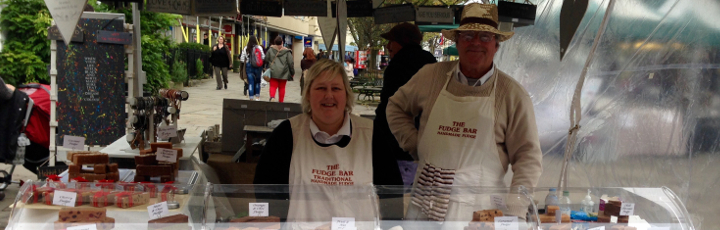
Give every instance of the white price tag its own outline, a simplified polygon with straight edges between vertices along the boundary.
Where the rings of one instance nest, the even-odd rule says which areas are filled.
[[[597,227],[589,229],[587,230],[605,230],[605,226],[601,226]]]
[[[64,135],[63,140],[63,147],[65,148],[77,150],[83,150],[85,142],[85,138],[83,137],[72,136],[68,135]]]
[[[355,218],[349,217],[333,217],[332,220],[331,226],[331,230],[347,230],[356,229],[355,222]]]
[[[618,223],[618,217],[616,216],[611,216],[610,221],[610,223]]]
[[[158,127],[157,133],[159,138],[165,140],[170,138],[171,137],[176,137],[177,135],[177,125],[162,126],[162,125]]]
[[[507,209],[504,196],[502,195],[491,195],[491,199],[492,201],[495,205],[497,209]]]
[[[633,215],[634,211],[634,208],[635,204],[633,203],[622,203],[620,214],[620,216],[629,216]]]
[[[159,161],[163,161],[175,163],[177,160],[177,150],[168,149],[162,148],[158,148],[156,155],[156,160]]]
[[[160,202],[162,203],[157,203],[153,205],[148,206],[147,208],[150,219],[157,219],[169,215],[169,212],[167,202]]]
[[[269,216],[269,203],[249,203],[249,216],[256,216],[265,217]]]
[[[518,221],[518,217],[514,216],[505,216],[503,217],[496,217],[494,218],[495,222],[495,229],[498,230],[518,230],[519,228]]]
[[[70,207],[75,207],[76,200],[77,196],[77,194],[73,192],[61,191],[56,191],[54,192],[53,201],[53,205],[65,206]]]
[[[96,224],[90,224],[88,225],[77,226],[71,227],[69,227],[65,230],[97,230]]]

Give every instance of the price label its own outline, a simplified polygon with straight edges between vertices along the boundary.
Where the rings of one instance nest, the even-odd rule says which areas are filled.
[[[269,216],[269,203],[249,203],[249,216],[256,216],[265,217]]]
[[[629,216],[633,215],[634,211],[634,208],[635,204],[633,203],[622,203],[620,214],[620,216]]]
[[[69,227],[65,230],[97,230],[96,224],[88,224],[90,225],[86,225],[78,226]]]
[[[70,207],[75,207],[76,200],[77,196],[77,194],[73,192],[61,191],[56,191],[54,192],[53,201],[53,205],[65,206]]]
[[[163,161],[175,163],[177,160],[177,150],[168,149],[162,148],[158,148],[156,155],[156,160],[159,161]]]
[[[587,230],[605,230],[605,226],[601,226],[597,227],[589,229]]]
[[[610,221],[612,223],[618,223],[618,217],[616,216],[611,216]]]
[[[157,132],[159,138],[164,140],[168,139],[172,137],[176,137],[177,135],[177,125],[171,125],[167,126],[159,126]]]
[[[356,229],[355,224],[355,218],[349,217],[334,217],[332,218],[331,229],[334,230],[349,230]]]
[[[506,216],[502,217],[495,217],[495,229],[498,230],[517,230],[519,229],[518,218],[517,216]]]
[[[76,150],[83,150],[85,141],[85,138],[76,136],[65,135],[63,138],[63,147],[66,148]]]
[[[495,205],[497,209],[507,209],[504,196],[500,195],[491,195],[491,199],[492,201]]]
[[[157,219],[169,215],[169,212],[167,202],[161,202],[147,207],[149,216],[152,219]]]

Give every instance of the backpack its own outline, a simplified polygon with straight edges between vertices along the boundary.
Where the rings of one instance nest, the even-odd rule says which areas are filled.
[[[254,54],[249,54],[250,56],[250,61],[252,66],[255,67],[261,67],[263,66],[262,51],[256,47],[255,46],[253,53]]]

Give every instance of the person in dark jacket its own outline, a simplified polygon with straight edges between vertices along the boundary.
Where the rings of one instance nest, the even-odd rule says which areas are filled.
[[[304,89],[304,83],[306,70],[310,69],[311,66],[315,64],[317,60],[312,49],[308,47],[307,49],[306,47],[303,53],[303,58],[301,61],[301,67],[302,73],[300,81],[301,92],[301,96]]]
[[[228,46],[226,45],[223,37],[218,37],[218,43],[212,47],[211,60],[212,65],[214,66],[217,85],[216,89],[219,90],[223,87],[223,82],[226,90],[228,81],[227,74],[228,69],[232,69],[232,56]]]
[[[388,32],[380,36],[388,40],[386,47],[391,60],[384,73],[384,81],[381,93],[381,101],[375,112],[373,140],[373,151],[375,151],[394,156],[398,161],[401,171],[415,171],[411,164],[404,168],[403,165],[408,164],[414,160],[409,153],[404,152],[391,132],[386,117],[386,108],[388,103],[388,99],[402,86],[406,84],[417,71],[425,65],[436,62],[436,58],[429,52],[422,49],[420,45],[422,39],[422,35],[417,26],[409,23],[403,23],[394,27]],[[415,178],[408,178],[409,175],[413,175],[414,173],[403,174],[403,181],[411,181]]]

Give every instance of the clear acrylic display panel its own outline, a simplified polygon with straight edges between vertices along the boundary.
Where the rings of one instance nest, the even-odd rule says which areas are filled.
[[[35,182],[30,181],[24,184],[20,189],[14,203],[7,229],[16,229],[51,230],[55,229],[54,224],[59,218],[59,211],[65,206],[46,205],[41,198],[37,203],[33,203],[31,193],[33,192],[32,187],[40,188],[49,186],[58,190],[63,189],[55,183]],[[180,205],[178,209],[169,209],[169,215],[182,214],[189,216],[187,229],[201,229],[206,211],[206,185],[184,185],[172,184],[175,188],[174,198]],[[114,202],[109,202],[106,211],[106,216],[115,219],[114,229],[148,229],[148,223],[151,219],[147,209],[149,205],[160,203],[161,190],[167,184],[154,184],[158,189],[156,198],[151,198],[148,203],[129,208],[117,208]],[[85,183],[63,183],[66,188],[73,189],[82,186],[88,191],[98,192],[103,189],[103,185],[108,186],[106,191],[123,192],[125,188],[119,184]],[[74,207],[93,207],[91,202],[83,200],[82,204]],[[141,191],[145,188],[140,183],[133,186],[136,191]]]
[[[544,187],[557,186],[570,122],[569,118],[572,96],[588,55],[595,58],[590,64],[582,93],[582,119],[577,144],[569,170],[569,187],[670,187],[686,205],[697,229],[716,229],[720,222],[720,172],[720,99],[720,2],[715,0],[616,0],[598,47],[594,54],[589,53],[608,5],[609,0],[590,0],[586,13],[562,61],[560,61],[559,28],[562,0],[538,0],[535,25],[516,28],[514,38],[502,43],[495,59],[497,67],[517,80],[530,94],[534,105],[544,158],[544,171],[537,186]]]

